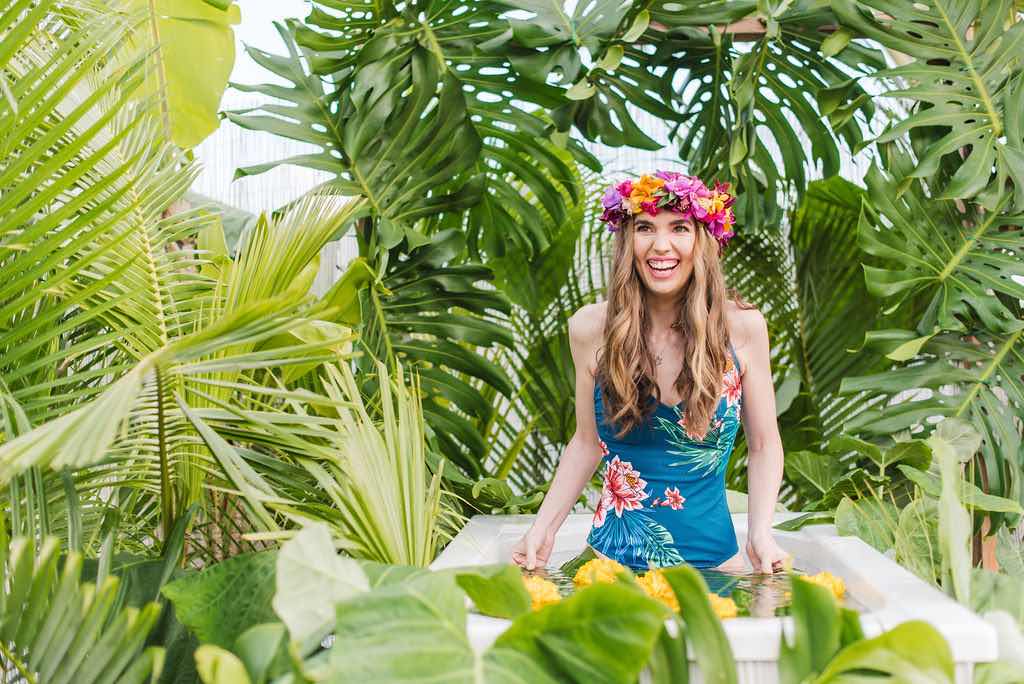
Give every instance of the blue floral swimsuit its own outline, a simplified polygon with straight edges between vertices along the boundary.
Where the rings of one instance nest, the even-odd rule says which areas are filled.
[[[604,476],[602,494],[594,515],[588,542],[595,550],[635,570],[686,563],[703,569],[720,565],[737,553],[738,547],[725,493],[724,474],[740,424],[742,393],[739,361],[730,344],[731,359],[727,363],[720,400],[706,435],[702,439],[690,436],[684,427],[682,404],[669,406],[660,402],[649,420],[617,440],[614,427],[605,424],[600,385],[596,383],[594,394],[596,417],[603,455]]]

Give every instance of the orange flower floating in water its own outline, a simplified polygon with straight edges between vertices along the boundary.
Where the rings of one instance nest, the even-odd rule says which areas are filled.
[[[616,561],[604,558],[595,558],[583,564],[577,571],[573,579],[574,584],[578,587],[583,587],[599,583],[614,583],[617,579],[617,573],[626,571],[625,567]]]
[[[837,599],[841,599],[845,594],[846,589],[843,579],[826,571],[822,571],[814,575],[799,575],[800,579],[822,586],[830,590]]]
[[[535,611],[545,606],[557,603],[562,599],[555,584],[550,581],[537,576],[523,576],[523,581],[530,596],[531,600],[531,609]]]

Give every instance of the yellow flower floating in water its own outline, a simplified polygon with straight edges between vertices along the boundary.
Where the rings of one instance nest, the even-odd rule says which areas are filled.
[[[738,611],[737,607],[732,598],[722,597],[714,593],[709,593],[708,596],[712,608],[716,615],[722,620],[737,617]]]
[[[555,584],[550,581],[537,576],[523,576],[523,581],[530,596],[531,600],[531,609],[535,611],[545,606],[559,602],[561,597]]]
[[[650,570],[642,576],[637,578],[637,582],[647,595],[663,603],[676,612],[680,612],[680,607],[677,599],[670,585],[660,570]]]
[[[663,603],[676,612],[680,612],[680,607],[676,596],[669,583],[660,570],[652,569],[642,576],[637,578],[637,582],[647,595]],[[734,601],[730,598],[724,598],[714,593],[709,593],[708,597],[712,608],[716,615],[721,619],[735,618],[739,611]]]
[[[846,588],[843,579],[826,571],[822,571],[814,575],[800,575],[800,579],[822,586],[830,590],[838,600],[844,596]]]
[[[617,573],[626,571],[625,567],[616,561],[604,558],[595,558],[583,564],[576,573],[573,579],[574,584],[578,587],[583,587],[598,583],[615,583]]]

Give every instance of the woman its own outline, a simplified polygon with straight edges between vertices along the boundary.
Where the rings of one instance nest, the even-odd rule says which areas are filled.
[[[587,541],[596,552],[637,570],[683,563],[735,573],[746,570],[726,502],[724,473],[741,420],[747,440],[749,489],[747,554],[754,572],[770,573],[781,568],[787,556],[771,535],[772,518],[782,474],[783,453],[777,426],[766,323],[761,313],[726,290],[719,260],[721,249],[733,235],[732,202],[727,183],[708,189],[699,179],[673,172],[659,172],[610,187],[603,198],[603,219],[616,234],[608,301],[582,307],[569,320],[570,345],[576,369],[576,432],[565,449],[549,491],[532,526],[513,550],[513,561],[531,570],[547,563],[556,533],[599,463],[604,463],[604,484]]]

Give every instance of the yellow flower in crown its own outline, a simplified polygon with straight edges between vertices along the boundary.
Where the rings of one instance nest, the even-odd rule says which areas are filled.
[[[633,184],[629,197],[634,212],[646,211],[653,215],[657,213],[656,203],[658,198],[654,194],[665,185],[665,180],[649,175],[644,174],[638,181]]]

